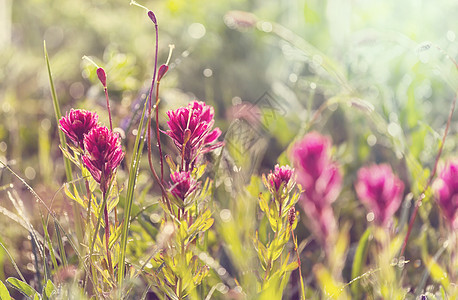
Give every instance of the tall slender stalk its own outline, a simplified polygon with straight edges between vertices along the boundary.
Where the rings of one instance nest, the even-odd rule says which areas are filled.
[[[416,202],[414,210],[411,218],[409,223],[408,230],[403,243],[402,249],[399,256],[403,256],[407,245],[408,240],[410,236],[419,208],[422,204],[423,199],[425,198],[425,194],[427,190],[431,185],[434,178],[436,174],[439,160],[442,153],[443,148],[450,126],[454,110],[455,110],[457,96],[456,94],[451,104],[450,110],[446,126],[438,152],[436,156],[435,163],[433,169],[426,185]]]
[[[113,275],[113,267],[111,258],[111,254],[109,248],[110,231],[109,226],[109,221],[107,205],[105,203],[104,209],[105,229],[105,237],[107,256],[107,261],[110,273],[111,274]],[[104,202],[106,202],[106,198],[107,196],[105,192],[104,191],[103,196]]]
[[[146,114],[147,103],[145,102],[140,122],[138,129],[138,133],[134,145],[130,170],[129,175],[126,199],[126,204],[124,210],[124,219],[122,227],[121,238],[120,251],[118,265],[118,289],[119,293],[118,295],[119,299],[122,299],[122,287],[124,278],[125,268],[125,258],[127,242],[128,232],[130,227],[131,215],[134,193],[139,167],[141,156],[144,146],[145,138],[142,137],[142,133],[144,128],[145,112]]]

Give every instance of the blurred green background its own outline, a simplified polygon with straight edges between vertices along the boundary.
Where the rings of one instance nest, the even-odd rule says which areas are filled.
[[[313,128],[331,136],[336,146],[336,154],[346,173],[346,187],[351,190],[356,168],[367,161],[391,161],[404,180],[410,182],[414,193],[426,167],[432,166],[452,100],[458,88],[458,74],[452,60],[458,60],[458,4],[457,0],[431,1],[366,1],[312,0],[308,1],[190,0],[141,1],[141,4],[155,12],[159,26],[159,64],[165,63],[170,43],[175,45],[169,71],[161,83],[161,122],[166,121],[165,110],[180,106],[195,98],[205,101],[215,107],[217,125],[226,133],[237,116],[237,105],[245,102],[259,104],[263,118],[257,132],[262,131],[262,140],[252,148],[232,153],[236,165],[244,166],[248,175],[257,167],[262,173],[271,168],[297,135]],[[115,125],[125,130],[138,103],[149,86],[154,64],[154,26],[143,9],[120,0],[0,0],[0,158],[25,178],[43,198],[51,201],[64,181],[64,173],[43,53],[43,41],[46,41],[58,95],[63,113],[73,107],[98,111],[104,124],[108,124],[104,95],[93,65],[82,59],[85,54],[106,69]],[[341,215],[364,220],[363,210],[344,192],[337,209]],[[14,226],[5,226],[10,220],[2,216],[0,220],[6,244],[16,245],[21,250],[23,238]],[[25,201],[31,201],[32,197],[5,168],[0,168],[0,185],[4,191],[13,182]],[[444,157],[456,155],[458,136],[455,115],[444,150]],[[266,92],[280,107],[267,123],[267,114],[271,113],[262,98]],[[321,115],[314,115],[315,111],[329,99]],[[139,184],[145,186],[150,178],[146,174]],[[0,191],[0,202],[6,202],[6,194]],[[362,224],[354,227],[354,232],[363,232]],[[127,130],[125,145],[133,135]],[[26,267],[31,257],[23,256]],[[241,146],[228,139],[235,148]],[[58,201],[57,206],[66,204]]]

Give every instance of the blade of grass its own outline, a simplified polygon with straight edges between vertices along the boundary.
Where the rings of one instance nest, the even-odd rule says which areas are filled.
[[[58,226],[55,220],[54,222],[55,228],[58,244],[59,249],[62,262],[65,268],[67,265],[67,260],[64,247],[62,237]]]
[[[4,300],[3,299],[7,300],[12,299],[10,295],[8,290],[2,281],[0,281],[0,299]]]
[[[46,46],[46,42],[44,40],[44,51],[48,74],[50,85],[51,93],[56,120],[57,124],[59,124],[59,121],[62,115],[60,109],[58,100],[54,84],[47,50]],[[67,181],[72,181],[72,174],[71,161],[64,156],[64,163]],[[67,149],[65,135],[63,131],[59,131],[59,137],[62,149]]]
[[[125,260],[125,256],[127,241],[128,233],[130,225],[133,200],[135,187],[138,174],[140,160],[144,145],[145,139],[141,137],[143,130],[143,126],[147,104],[146,100],[145,102],[143,110],[138,129],[138,133],[134,145],[128,183],[127,194],[125,202],[124,215],[124,219],[121,237],[120,252],[118,266],[118,287],[121,294],[122,289],[122,285],[124,277]]]
[[[59,121],[62,115],[60,109],[58,100],[52,76],[51,68],[48,54],[46,46],[46,42],[44,40],[44,52],[45,58],[48,74],[53,105],[57,124],[59,124]],[[75,219],[75,225],[77,236],[80,241],[83,239],[83,231],[82,233],[83,224],[80,215],[80,210],[78,206],[73,202],[72,203],[73,214]],[[68,182],[71,182],[73,180],[71,163],[71,161],[63,155],[66,177]],[[62,149],[67,150],[65,135],[60,129],[58,131],[60,142]]]
[[[370,228],[367,228],[360,240],[358,244],[354,258],[352,269],[352,278],[356,278],[360,276],[362,268],[366,260],[368,251],[368,247],[369,237],[371,233]],[[360,286],[359,282],[357,282],[351,286],[351,290],[355,297],[355,298],[359,299],[360,295]]]
[[[30,236],[32,248],[33,257],[34,257],[35,272],[38,288],[38,290],[42,290],[42,283],[41,278],[39,265],[38,261],[37,244],[38,243],[36,239],[35,238],[34,234],[30,232]]]
[[[36,200],[40,202],[46,209],[53,219],[54,221],[67,239],[67,241],[75,252],[80,262],[84,261],[81,255],[79,250],[73,240],[71,236],[65,232],[65,230],[59,222],[55,214],[32,188],[26,181],[15,172],[6,164],[0,160],[0,164],[12,174],[20,181],[23,183]],[[21,219],[19,220],[23,222],[19,222],[24,228],[29,229],[28,225],[23,225],[24,221]],[[87,273],[89,271],[84,263],[83,267]],[[98,297],[100,298],[99,291],[95,289]],[[6,249],[0,241],[0,246],[2,246],[6,250]],[[15,220],[13,216],[9,216],[10,218],[13,217],[12,219]],[[16,270],[19,270],[16,264]],[[10,259],[13,258],[9,254]],[[93,283],[91,277],[91,282]],[[42,238],[39,239],[42,240]]]
[[[54,269],[57,270],[58,268],[57,260],[55,255],[54,250],[52,246],[52,243],[50,239],[46,224],[44,219],[42,215],[42,222],[44,234],[44,240],[45,238],[47,245],[48,243],[48,247],[50,254],[51,260],[53,264]]]
[[[15,261],[11,255],[8,251],[6,247],[4,246],[2,242],[0,242],[0,246],[3,248],[5,252],[8,256],[14,268],[22,280],[22,281],[26,282],[26,281],[23,275],[19,269]]]

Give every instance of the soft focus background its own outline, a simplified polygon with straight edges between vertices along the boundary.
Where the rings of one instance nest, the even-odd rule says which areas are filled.
[[[341,220],[351,222],[351,236],[359,237],[365,228],[365,209],[354,199],[353,184],[357,169],[366,162],[389,162],[407,185],[406,193],[416,195],[432,166],[458,84],[458,73],[450,58],[458,60],[458,4],[457,0],[429,1],[405,0],[366,1],[312,0],[305,1],[205,0],[165,0],[140,2],[155,12],[159,26],[159,65],[166,62],[170,43],[175,45],[168,73],[161,82],[161,121],[166,121],[165,112],[197,98],[215,107],[216,123],[226,135],[227,149],[236,168],[227,168],[228,172],[216,180],[219,208],[237,209],[222,195],[233,192],[232,187],[249,181],[249,174],[271,169],[296,137],[312,129],[332,137],[337,157],[345,173],[344,190],[335,208]],[[0,0],[0,158],[30,184],[40,196],[71,221],[71,209],[60,191],[65,178],[43,52],[43,41],[46,41],[61,109],[82,108],[98,111],[103,123],[108,124],[103,91],[95,73],[95,67],[82,57],[86,55],[106,69],[115,125],[122,134],[127,148],[132,142],[133,115],[149,86],[154,64],[154,26],[142,8],[129,5],[129,0]],[[25,272],[32,276],[35,267],[32,263],[28,232],[6,215],[0,215],[1,241],[7,246]],[[12,185],[24,203],[30,219],[40,225],[39,216],[34,214],[35,202],[31,194],[10,172],[0,167],[0,206],[12,210],[6,192]],[[455,115],[442,157],[456,156],[458,137],[457,119]],[[0,280],[14,274],[12,267],[0,251]],[[152,179],[145,166],[139,178],[139,190],[152,187]],[[437,209],[431,215],[423,214],[423,221],[438,227]],[[157,207],[144,212],[145,221],[154,224]],[[154,190],[140,200],[138,206],[152,202],[155,196]],[[299,229],[299,240],[309,235],[303,225]],[[242,129],[235,126],[237,118],[246,120]],[[121,181],[126,175],[120,170]]]

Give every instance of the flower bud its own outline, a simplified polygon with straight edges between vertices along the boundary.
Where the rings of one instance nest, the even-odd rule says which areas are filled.
[[[294,205],[293,208],[292,206],[288,212],[288,221],[290,226],[292,226],[294,224],[296,217],[296,211]]]
[[[165,74],[168,70],[168,66],[166,64],[162,64],[164,65],[161,65],[158,71],[158,72],[157,82],[161,82],[160,81]]]
[[[152,11],[148,11],[147,16],[148,14],[148,16],[152,21],[155,25],[157,25],[157,21],[155,15]]]
[[[98,69],[97,67],[97,75],[100,81],[105,88],[107,87],[106,82],[106,74],[103,68],[99,67]]]

